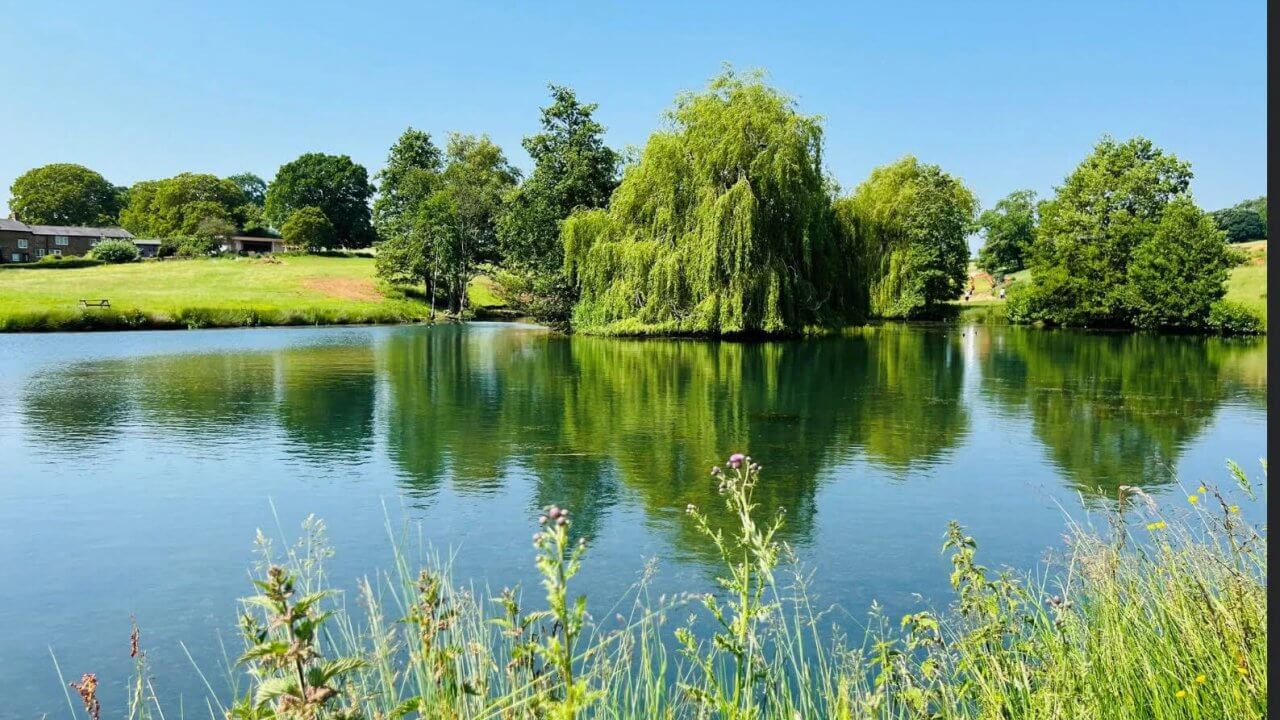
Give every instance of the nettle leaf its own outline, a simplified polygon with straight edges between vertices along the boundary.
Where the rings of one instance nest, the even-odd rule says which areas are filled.
[[[259,685],[254,695],[254,701],[257,706],[261,707],[272,701],[284,696],[290,696],[297,697],[299,693],[295,680],[284,678],[271,678]]]

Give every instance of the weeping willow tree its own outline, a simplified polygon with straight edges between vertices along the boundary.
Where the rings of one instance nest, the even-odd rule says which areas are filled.
[[[609,334],[742,334],[795,332],[807,326],[834,323],[857,314],[852,273],[854,265],[844,233],[833,218],[831,191],[822,171],[822,131],[819,118],[798,114],[792,100],[765,84],[759,72],[741,76],[728,69],[702,92],[680,95],[666,117],[670,127],[651,135],[637,162],[628,168],[607,209],[578,211],[562,227],[566,273],[581,293],[573,314],[573,327],[581,332]]]
[[[870,313],[874,316],[900,318],[928,316],[942,303],[960,296],[966,276],[969,253],[966,236],[972,228],[978,204],[973,194],[961,181],[935,165],[922,163],[909,155],[894,163],[877,168],[851,195],[836,202],[836,212],[846,235],[855,239],[855,254],[864,279]]]

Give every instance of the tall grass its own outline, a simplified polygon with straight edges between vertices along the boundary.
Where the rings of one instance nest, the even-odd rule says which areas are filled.
[[[1064,558],[1043,578],[990,570],[979,563],[978,543],[953,522],[942,545],[951,560],[954,601],[948,608],[890,619],[881,612],[857,644],[835,627],[806,590],[806,574],[774,535],[784,519],[763,513],[751,499],[762,470],[749,458],[736,454],[711,476],[738,525],[731,534],[697,523],[719,552],[723,565],[717,592],[653,599],[643,576],[612,617],[593,618],[572,582],[577,568],[590,560],[590,544],[574,534],[569,511],[553,506],[545,511],[534,539],[545,598],[530,603],[514,588],[490,595],[453,582],[445,563],[413,563],[396,542],[392,567],[360,583],[355,611],[330,589],[323,565],[330,553],[321,522],[310,518],[298,543],[279,552],[260,534],[255,595],[241,603],[242,654],[228,666],[229,692],[210,691],[209,716],[237,718],[922,718],[1262,718],[1267,703],[1266,531],[1244,522],[1232,497],[1256,501],[1260,485],[1231,464],[1232,487],[1199,486],[1180,508],[1162,508],[1136,487],[1122,486],[1108,530],[1070,524]],[[125,708],[130,718],[162,717],[140,650],[138,672]],[[67,702],[92,714],[98,706],[96,677],[84,675]],[[696,522],[703,510],[689,506]]]

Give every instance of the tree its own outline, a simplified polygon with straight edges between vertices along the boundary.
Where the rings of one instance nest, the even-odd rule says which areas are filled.
[[[503,199],[518,182],[519,172],[509,164],[500,148],[485,136],[452,134],[447,146],[445,167],[437,174],[421,164],[397,176],[394,183],[395,205],[387,203],[383,217],[390,234],[379,244],[377,266],[380,277],[398,281],[425,282],[432,303],[442,293],[450,312],[465,310],[466,287],[478,262],[495,260],[497,256],[495,220],[502,207]]]
[[[970,190],[959,180],[934,165],[920,163],[914,156],[907,156],[897,162],[877,168],[849,197],[838,202],[837,212],[855,242],[858,261],[865,274],[870,313],[883,317],[915,317],[932,313],[940,303],[958,298],[965,282],[969,253],[966,237],[972,226],[978,203]]]
[[[1212,217],[1218,228],[1224,231],[1228,242],[1235,243],[1258,239],[1265,239],[1269,236],[1266,220],[1266,196],[1244,201],[1232,207],[1212,212]]]
[[[407,231],[406,223],[410,223],[413,206],[432,191],[434,182],[442,168],[442,154],[432,141],[429,133],[409,127],[390,149],[386,167],[377,174],[379,193],[373,205],[373,221],[380,237],[387,238]]]
[[[318,207],[308,206],[296,210],[283,225],[281,229],[282,236],[288,245],[314,251],[321,248],[331,247],[334,242],[334,228],[323,212]]]
[[[265,199],[267,184],[262,178],[253,173],[246,172],[226,177],[241,190],[247,202],[260,208],[265,204]]]
[[[303,207],[312,206],[320,208],[334,227],[336,244],[347,247],[368,247],[376,237],[372,228],[369,201],[374,191],[365,168],[355,163],[346,155],[337,156],[320,153],[307,153],[281,167],[267,189],[264,210],[265,217],[277,227],[281,226],[293,212]]]
[[[11,185],[9,207],[18,219],[26,223],[74,226],[114,225],[119,211],[116,189],[99,173],[77,164],[55,163],[32,169],[18,177]]]
[[[739,75],[728,69],[700,93],[681,95],[668,115],[669,128],[651,135],[637,162],[626,170],[607,208],[576,211],[562,226],[566,275],[582,293],[573,313],[573,327],[588,332],[639,334],[657,332],[713,334],[796,332],[806,325],[837,320],[853,309],[851,294],[854,283],[847,244],[832,217],[831,200],[821,166],[822,131],[819,119],[797,113],[793,101],[762,82],[761,74]]]
[[[1140,136],[1121,143],[1106,135],[1056,191],[1056,195],[1040,206],[1040,223],[1030,257],[1032,282],[1021,305],[1025,318],[1066,325],[1133,325],[1134,319],[1129,282],[1129,264],[1137,247],[1153,236],[1170,201],[1187,196],[1192,173],[1189,165]]]
[[[1026,264],[1026,256],[1034,241],[1037,220],[1035,192],[1028,190],[1017,190],[998,202],[994,208],[986,210],[979,217],[977,225],[984,231],[985,241],[978,254],[978,266],[990,273],[1022,270]]]
[[[1204,328],[1208,326],[1211,306],[1225,294],[1225,282],[1233,262],[1222,231],[1218,230],[1212,218],[1205,214],[1186,196],[1173,199],[1166,208],[1154,232],[1135,247],[1128,269],[1129,288],[1134,324],[1141,328]]]
[[[244,195],[238,186],[229,179],[222,179],[210,174],[182,173],[169,179],[137,182],[128,190],[129,204],[120,213],[121,224],[133,234],[142,237],[165,237],[195,234],[203,221],[216,221],[222,226],[231,225],[228,234],[233,234],[238,226],[239,211],[246,203]]]
[[[541,133],[526,137],[522,144],[535,163],[531,176],[508,198],[507,207],[498,219],[498,237],[503,260],[508,269],[523,274],[536,299],[531,308],[540,319],[556,322],[566,322],[575,298],[563,275],[564,254],[560,235],[563,222],[574,210],[605,207],[617,183],[620,156],[603,143],[604,127],[592,117],[598,105],[580,103],[572,89],[550,84],[553,103],[541,110]]]

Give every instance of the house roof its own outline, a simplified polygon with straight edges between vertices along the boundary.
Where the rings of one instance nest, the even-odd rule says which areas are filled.
[[[90,236],[91,237],[132,238],[132,234],[122,228],[114,227],[91,227],[69,226],[29,225],[29,231],[34,235]]]
[[[17,220],[0,218],[0,230],[23,232],[28,232],[33,235],[66,236],[124,238],[133,238],[132,234],[122,228],[114,227],[53,226],[49,225],[30,225]]]

